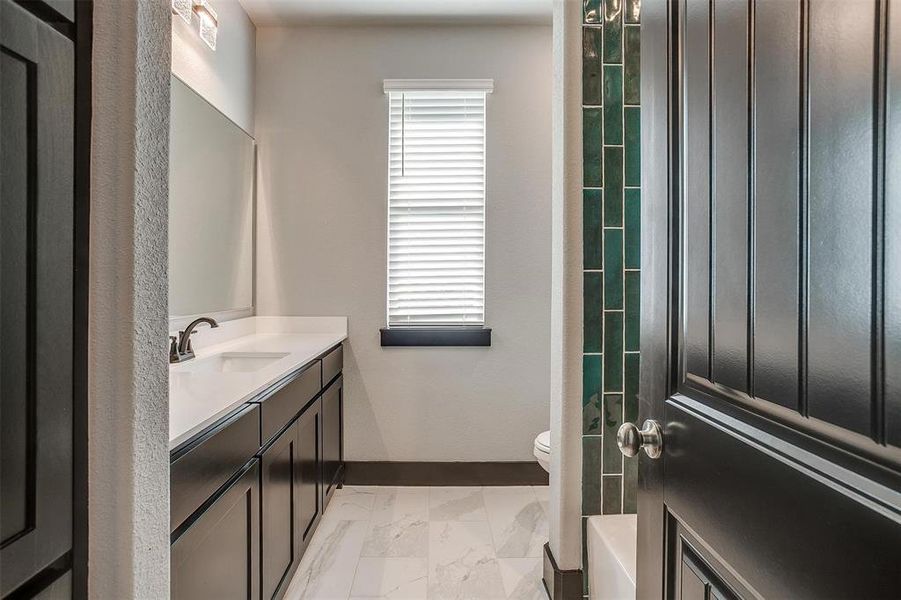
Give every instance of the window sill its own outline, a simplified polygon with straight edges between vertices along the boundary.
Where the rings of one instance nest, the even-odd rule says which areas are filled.
[[[451,347],[458,346],[491,347],[491,329],[483,327],[388,327],[380,329],[381,347]]]

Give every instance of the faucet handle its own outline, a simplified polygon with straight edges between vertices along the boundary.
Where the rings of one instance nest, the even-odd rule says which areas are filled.
[[[169,357],[170,363],[174,362],[178,362],[178,337],[169,335],[170,342],[169,353]]]

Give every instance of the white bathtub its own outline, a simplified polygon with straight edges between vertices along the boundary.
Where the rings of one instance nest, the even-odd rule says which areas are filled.
[[[590,600],[635,600],[637,528],[637,515],[605,515],[589,517],[587,531],[589,584]]]

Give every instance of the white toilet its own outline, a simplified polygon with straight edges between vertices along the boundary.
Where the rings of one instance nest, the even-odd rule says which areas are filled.
[[[534,443],[533,453],[538,462],[545,471],[549,472],[550,468],[550,431],[544,431],[536,436]]]

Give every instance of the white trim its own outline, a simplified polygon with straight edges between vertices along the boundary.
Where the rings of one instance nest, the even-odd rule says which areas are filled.
[[[478,91],[489,93],[494,92],[494,79],[386,79],[383,83],[384,93],[397,92],[440,91]]]

